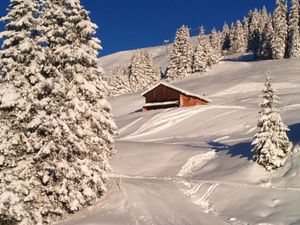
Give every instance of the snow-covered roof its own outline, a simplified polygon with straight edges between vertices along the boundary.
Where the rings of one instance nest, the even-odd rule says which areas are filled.
[[[147,103],[143,106],[145,107],[154,106],[164,106],[171,105],[175,105],[179,103],[178,101],[168,101],[166,102],[161,102]]]
[[[141,95],[144,96],[148,93],[156,88],[161,85],[163,85],[179,92],[187,96],[199,98],[199,99],[204,100],[210,103],[211,101],[210,99],[206,98],[206,97],[191,93],[187,91],[174,86],[168,83],[164,82],[161,82],[159,83],[148,90],[142,93]]]

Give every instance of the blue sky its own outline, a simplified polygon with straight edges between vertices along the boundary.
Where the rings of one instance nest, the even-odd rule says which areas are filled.
[[[191,29],[192,35],[198,35],[198,26],[204,25],[207,30],[211,30],[214,25],[217,29],[221,29],[225,21],[231,23],[237,19],[241,19],[247,14],[250,9],[261,8],[264,4],[269,11],[273,11],[275,4],[275,0],[81,0],[81,2],[91,13],[92,20],[100,27],[97,34],[102,41],[103,49],[100,55],[105,55],[122,50],[135,49],[162,44],[164,39],[168,39],[173,40],[177,28],[183,24],[188,25]],[[1,16],[5,14],[5,10],[9,4],[9,0],[1,0],[0,7],[0,12]]]

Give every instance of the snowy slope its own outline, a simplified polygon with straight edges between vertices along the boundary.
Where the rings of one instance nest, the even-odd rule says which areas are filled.
[[[152,56],[153,60],[153,62],[161,67],[163,71],[165,70],[168,64],[170,57],[172,49],[172,43],[165,46],[158,46],[140,49],[125,51],[118,52],[110,55],[105,56],[100,58],[100,63],[102,67],[103,67],[105,71],[113,71],[118,65],[126,67],[130,64],[130,60],[133,55],[134,52],[137,51],[141,50],[146,51]],[[196,46],[197,38],[197,37],[191,37],[191,43]]]
[[[281,100],[281,112],[284,122],[290,126],[289,138],[296,144],[300,141],[300,59],[269,61],[251,61],[249,55],[232,57],[223,61],[206,74],[201,76],[195,75],[172,84],[197,94],[204,94],[212,100],[212,104],[202,107],[179,108],[133,113],[140,109],[144,101],[139,93],[122,96],[110,99],[120,134],[115,144],[119,152],[111,161],[114,171],[109,182],[109,191],[96,205],[82,211],[62,222],[58,225],[124,225],[128,224],[147,225],[196,225],[200,224],[209,225],[229,224],[238,225],[246,224],[265,225],[300,225],[300,153],[295,154],[285,167],[273,173],[267,172],[251,160],[251,139],[254,135],[258,114],[259,96],[263,87],[266,72],[269,67]],[[101,59],[105,69],[111,68],[115,63],[125,63],[132,52],[123,52]]]
[[[126,67],[130,64],[130,60],[134,52],[140,50],[144,50],[150,53],[153,59],[154,63],[159,65],[163,68],[166,68],[167,62],[169,61],[171,50],[171,45],[168,45],[168,49],[164,46],[153,47],[149,48],[142,49],[138,49],[134,51],[124,51],[116,53],[111,55],[105,56],[100,58],[100,63],[102,67],[103,67],[105,71],[113,71],[118,65]]]

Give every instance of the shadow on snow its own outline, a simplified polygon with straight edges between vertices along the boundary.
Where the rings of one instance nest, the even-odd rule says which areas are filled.
[[[300,123],[296,123],[298,124],[293,124],[289,126],[290,131],[288,132],[288,136],[290,140],[294,145],[299,144],[300,144]]]
[[[253,54],[246,54],[244,55],[238,56],[236,57],[226,58],[221,61],[234,62],[247,62],[254,61],[256,60]]]
[[[232,157],[247,158],[249,161],[253,159],[253,154],[251,150],[252,150],[253,146],[251,145],[251,141],[249,140],[250,141],[235,144],[233,145],[228,145],[223,143],[217,142],[212,141],[207,143],[217,152],[226,151],[229,153],[226,153]],[[298,124],[293,124],[289,126],[290,131],[288,133],[289,140],[294,144],[292,145],[300,144],[300,123],[296,123]]]
[[[253,155],[251,151],[252,147],[251,142],[244,142],[232,145],[229,145],[218,142],[214,142],[212,141],[207,143],[212,146],[213,149],[217,152],[226,151],[229,153],[226,153],[232,157],[246,158],[250,161],[251,159],[252,161]]]

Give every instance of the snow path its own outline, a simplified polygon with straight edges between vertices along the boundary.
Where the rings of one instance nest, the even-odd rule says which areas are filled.
[[[238,188],[242,188],[246,189],[250,188],[257,189],[264,189],[264,190],[268,189],[272,190],[285,191],[300,192],[300,186],[299,188],[295,187],[289,187],[277,186],[267,183],[262,182],[261,184],[254,184],[246,183],[234,182],[218,180],[211,180],[191,179],[178,176],[161,177],[141,176],[120,175],[116,174],[111,174],[107,176],[111,178],[125,179],[146,180],[167,181],[171,181],[179,183],[185,183],[183,182],[193,183],[204,184],[215,185],[220,186],[218,185],[223,185]]]
[[[136,179],[126,178],[122,178],[120,182],[118,178],[110,180],[108,193],[94,206],[92,211],[86,209],[78,213],[76,221],[69,219],[59,224],[62,225],[78,225],[82,224],[93,225],[103,224],[108,225],[170,225],[174,224],[187,225],[204,225],[208,224],[219,225],[230,225],[223,219],[213,214],[203,212],[202,207],[196,207],[184,194],[171,180]],[[144,201],[146,197],[148,201]]]

